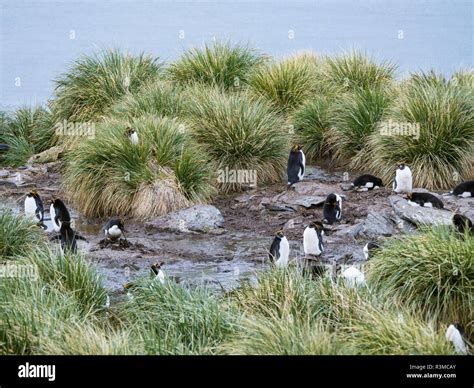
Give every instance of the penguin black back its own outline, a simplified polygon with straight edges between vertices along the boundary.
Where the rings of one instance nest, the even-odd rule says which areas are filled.
[[[53,202],[53,206],[55,211],[55,221],[59,226],[59,221],[62,223],[71,221],[71,218],[68,210],[64,203],[59,199],[55,199]]]
[[[426,206],[427,204],[431,204],[431,206],[437,208],[441,209],[444,208],[444,204],[439,198],[434,195],[430,193],[425,193],[413,192],[407,194],[407,198],[411,201],[416,203],[420,205],[421,206]]]
[[[278,260],[280,256],[280,243],[283,237],[284,236],[282,231],[278,231],[275,235],[274,239],[270,248],[269,257],[270,261],[273,262],[274,260]]]
[[[338,203],[336,194],[332,193],[327,196],[327,197],[323,207],[323,215],[325,222],[326,222],[330,225],[339,220],[340,209]]]
[[[471,220],[467,217],[463,215],[459,214],[455,214],[453,217],[453,224],[456,229],[459,233],[463,234],[467,231],[468,231],[472,234],[474,234],[474,226]]]
[[[474,197],[474,180],[470,181],[467,181],[462,183],[458,185],[453,189],[452,194],[458,196],[458,195],[463,196],[467,196]]]
[[[375,176],[369,174],[365,174],[360,176],[354,180],[353,185],[355,187],[363,187],[372,188],[377,187],[375,186],[382,187],[383,185],[382,180],[379,178]],[[371,183],[372,185],[373,186],[369,187]]]
[[[288,187],[290,187],[294,184],[302,180],[304,174],[305,166],[305,159],[304,155],[302,151],[302,145],[294,145],[291,150],[288,161],[287,171],[288,179]]]

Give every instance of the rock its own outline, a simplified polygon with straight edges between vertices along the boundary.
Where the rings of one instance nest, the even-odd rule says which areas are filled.
[[[1,170],[0,171],[0,178],[4,178],[9,176],[9,172],[7,170],[3,169]]]
[[[38,154],[36,154],[31,157],[30,158],[27,163],[29,164],[38,163],[46,163],[55,161],[61,158],[65,150],[65,146],[63,145],[57,145],[59,146],[54,146]]]
[[[356,238],[375,238],[379,236],[391,236],[397,232],[394,226],[388,215],[384,213],[369,212],[366,219],[362,222],[356,225],[349,229],[348,233]]]
[[[192,232],[211,233],[223,233],[224,218],[219,210],[215,207],[211,205],[196,205],[191,207],[167,214],[153,219],[145,224],[147,229],[153,229],[159,231],[179,232],[186,233]]]
[[[409,222],[415,225],[450,225],[452,221],[452,213],[448,210],[433,208],[429,208],[418,206],[412,206],[408,204],[407,200],[393,194],[389,199],[395,216],[401,219]]]

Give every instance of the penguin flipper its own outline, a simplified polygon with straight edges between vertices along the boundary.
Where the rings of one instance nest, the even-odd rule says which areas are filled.
[[[78,240],[86,241],[87,243],[87,239],[81,235],[76,233],[75,235],[75,239]]]

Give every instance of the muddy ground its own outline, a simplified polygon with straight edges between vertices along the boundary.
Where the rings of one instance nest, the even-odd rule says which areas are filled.
[[[235,287],[243,279],[253,279],[257,271],[268,266],[267,253],[276,230],[283,228],[290,242],[291,250],[290,255],[295,261],[303,260],[302,236],[304,229],[311,221],[322,220],[322,201],[331,191],[343,195],[343,218],[340,224],[329,227],[325,237],[325,251],[319,261],[324,262],[341,262],[350,263],[364,260],[362,250],[368,239],[384,239],[383,230],[380,236],[373,237],[355,232],[356,227],[365,221],[369,212],[389,217],[391,210],[388,198],[391,193],[384,188],[368,192],[343,191],[349,183],[343,179],[342,171],[329,173],[317,167],[308,167],[304,181],[297,184],[293,190],[287,190],[284,183],[250,189],[243,192],[219,197],[211,203],[224,215],[224,232],[220,234],[194,233],[176,233],[151,231],[142,224],[130,220],[126,221],[127,237],[131,247],[126,248],[115,245],[104,246],[100,243],[104,236],[101,229],[106,219],[87,219],[70,207],[76,230],[88,240],[80,245],[80,249],[91,262],[95,264],[103,275],[106,286],[112,290],[121,290],[123,284],[140,276],[149,276],[149,265],[157,261],[163,261],[166,274],[182,282],[203,283],[227,289]],[[34,188],[39,192],[45,204],[45,218],[49,217],[49,203],[52,196],[67,199],[66,193],[61,190],[61,173],[59,163],[30,166],[22,169],[0,169],[0,203],[12,209],[17,213],[23,213],[24,195]],[[393,230],[388,234],[398,234],[399,230],[390,226]],[[47,233],[52,233],[49,227]]]

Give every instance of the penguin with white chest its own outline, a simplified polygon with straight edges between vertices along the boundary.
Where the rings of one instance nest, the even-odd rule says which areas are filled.
[[[369,174],[364,174],[355,179],[353,183],[352,184],[353,189],[357,191],[366,191],[370,190],[377,189],[384,186],[383,185],[382,180],[379,178]]]
[[[155,280],[161,283],[161,284],[165,284],[165,275],[161,267],[164,265],[164,262],[160,262],[162,263],[156,263],[151,265],[151,267],[150,267],[155,277]]]
[[[133,145],[138,145],[139,143],[138,133],[137,130],[131,127],[127,127],[126,130],[126,134],[128,138]]]
[[[374,242],[370,241],[364,246],[363,251],[363,253],[366,260],[368,260],[371,253],[372,252],[378,249],[380,249],[380,245]]]
[[[409,204],[413,206],[417,206],[434,208],[443,209],[445,204],[438,198],[434,195],[430,193],[423,193],[413,192],[407,194],[407,199]]]
[[[59,239],[61,242],[61,249],[63,253],[70,252],[74,254],[77,252],[77,240],[82,240],[87,241],[85,238],[74,231],[71,225],[72,221],[68,210],[64,203],[59,199],[55,199],[52,204],[50,210],[52,209],[51,219],[53,223],[55,230],[59,225],[59,235],[52,238],[52,240]]]
[[[324,249],[323,240],[324,231],[323,230],[323,224],[320,222],[313,222],[305,228],[303,236],[303,246],[305,255],[309,255],[320,256]]]
[[[288,188],[292,187],[296,183],[302,181],[304,176],[305,170],[305,165],[306,159],[301,145],[296,145],[291,149],[289,157],[287,169],[288,181]]]
[[[464,355],[468,354],[468,350],[463,338],[464,331],[460,324],[451,324],[447,329],[445,334],[446,340],[450,341],[454,346],[455,349],[458,354],[462,354]]]
[[[45,227],[43,223],[44,217],[44,206],[40,196],[36,191],[32,191],[27,194],[24,203],[24,208],[25,216],[29,218],[35,222],[44,229]]]
[[[286,237],[281,230],[276,233],[273,241],[271,245],[270,250],[269,257],[271,262],[275,264],[275,266],[279,268],[283,268],[288,266],[289,258],[289,253],[290,249],[289,247],[289,243]]]
[[[472,181],[467,181],[460,184],[456,186],[450,194],[457,196],[464,197],[462,198],[474,197],[474,180],[470,180]]]
[[[104,229],[105,235],[107,240],[113,241],[117,241],[118,239],[124,235],[124,220],[118,217],[113,217],[115,218],[112,218],[105,224]]]
[[[397,193],[408,193],[412,192],[412,174],[410,168],[403,163],[397,166],[395,178],[393,182],[393,190]]]
[[[342,217],[342,198],[338,194],[332,193],[327,196],[327,197],[323,207],[323,211],[324,223],[331,225],[336,222],[340,221]]]
[[[471,220],[467,217],[461,214],[454,214],[452,221],[454,226],[458,233],[462,234],[463,236],[465,232],[469,232],[472,235],[474,235],[474,226]]]

